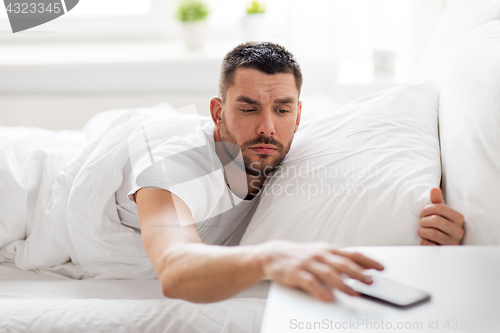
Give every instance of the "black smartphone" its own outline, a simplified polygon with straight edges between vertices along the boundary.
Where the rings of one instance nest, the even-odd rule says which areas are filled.
[[[345,279],[344,282],[353,289],[363,295],[401,307],[405,307],[430,299],[430,294],[424,291],[380,275],[372,276],[373,283],[371,285],[367,285],[357,280],[349,278]]]

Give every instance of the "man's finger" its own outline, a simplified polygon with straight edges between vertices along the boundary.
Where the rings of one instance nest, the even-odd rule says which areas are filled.
[[[335,269],[328,265],[320,262],[312,261],[308,263],[306,268],[309,272],[314,274],[323,284],[332,288],[336,288],[345,293],[352,296],[359,296],[359,293],[354,290],[350,287],[344,284],[342,279],[339,273]]]
[[[374,268],[380,271],[384,270],[384,266],[378,262],[366,256],[359,252],[352,252],[339,250],[335,250],[331,253],[349,258],[361,266],[366,269],[369,269]]]
[[[447,219],[461,227],[463,226],[464,222],[464,216],[460,213],[452,208],[444,204],[432,204],[424,207],[421,212],[421,218],[434,215],[438,215],[443,217]]]
[[[458,240],[462,238],[463,229],[459,226],[451,221],[441,216],[437,215],[432,215],[421,218],[419,223],[421,227],[426,228],[433,228],[437,229],[441,231],[450,237]]]
[[[422,239],[420,243],[421,245],[426,246],[436,246],[439,245],[431,241],[424,239]]]
[[[311,273],[306,271],[300,271],[297,277],[297,281],[296,285],[313,296],[321,300],[328,301],[332,301],[334,298],[332,291],[318,281],[315,276]]]
[[[454,239],[453,239],[444,233],[437,229],[433,228],[419,228],[417,232],[417,233],[420,238],[428,240],[433,242],[439,245],[447,244],[450,245],[458,245],[458,241]]]
[[[430,194],[430,198],[432,203],[436,204],[439,203],[445,203],[443,197],[443,195],[441,189],[437,188],[432,188]]]
[[[372,280],[370,276],[363,273],[364,272],[364,268],[360,266],[356,263],[349,259],[341,256],[329,255],[324,255],[325,263],[331,266],[341,273],[343,273],[366,284],[371,284]]]

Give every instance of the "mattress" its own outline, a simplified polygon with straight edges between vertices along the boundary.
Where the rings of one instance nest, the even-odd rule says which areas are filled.
[[[4,263],[0,265],[0,332],[179,332],[259,332],[260,329],[270,281],[263,281],[228,300],[206,304],[196,304],[182,300],[168,299],[163,296],[157,279],[145,280],[99,280],[95,279],[77,280],[67,278],[53,277],[19,269],[13,265]]]

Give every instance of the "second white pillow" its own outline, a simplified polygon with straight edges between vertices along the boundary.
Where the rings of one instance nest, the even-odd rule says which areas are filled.
[[[286,239],[296,241],[326,241],[345,246],[372,245],[419,245],[418,233],[420,210],[430,202],[429,196],[430,188],[440,186],[440,156],[437,125],[438,89],[434,81],[415,85],[393,88],[347,104],[341,111],[310,114],[304,114],[290,151],[282,164],[264,186],[261,202],[241,242],[242,245],[255,244],[274,239]]]

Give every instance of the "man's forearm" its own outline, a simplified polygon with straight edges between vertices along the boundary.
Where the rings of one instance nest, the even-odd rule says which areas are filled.
[[[162,258],[162,266],[158,275],[164,295],[171,298],[178,298],[201,303],[219,301],[230,297],[260,281],[264,277],[263,266],[263,252],[260,245],[251,246],[227,247],[198,243],[191,243],[170,247]]]

